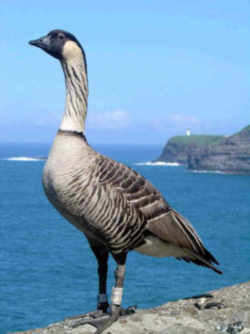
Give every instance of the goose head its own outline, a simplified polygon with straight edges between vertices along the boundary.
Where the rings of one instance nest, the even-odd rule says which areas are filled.
[[[73,34],[70,33],[63,30],[56,29],[51,31],[45,36],[38,38],[39,39],[29,41],[29,44],[40,48],[50,55],[62,61],[71,61],[69,60],[79,57],[83,57],[84,53],[81,45]]]

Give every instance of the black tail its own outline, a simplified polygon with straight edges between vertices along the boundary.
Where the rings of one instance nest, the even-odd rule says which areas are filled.
[[[216,268],[212,263],[219,265],[219,263],[210,252],[206,249],[205,250],[205,254],[203,255],[196,254],[192,252],[190,255],[190,257],[188,256],[182,257],[181,259],[187,262],[192,262],[198,265],[207,267],[219,274],[223,274],[223,272]]]

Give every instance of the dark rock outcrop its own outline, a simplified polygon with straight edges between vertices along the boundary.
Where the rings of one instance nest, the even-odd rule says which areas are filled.
[[[225,137],[216,144],[214,145],[210,145],[206,147],[200,148],[195,151],[190,153],[188,159],[188,168],[194,170],[210,170],[231,173],[239,173],[250,174],[250,125],[238,133],[228,137]]]
[[[167,303],[159,307],[146,310],[138,310],[133,314],[128,316],[122,317],[103,333],[118,334],[141,334],[145,333],[156,334],[212,334],[229,333],[234,334],[238,333],[245,334],[250,334],[250,282],[239,284],[214,291],[198,296]],[[67,320],[49,325],[47,328],[30,330],[23,332],[18,332],[18,334],[88,334],[92,333],[96,330],[89,325],[83,326],[76,326],[75,320]]]
[[[189,136],[176,136],[169,139],[160,156],[156,161],[175,162],[187,166],[190,170],[204,171],[216,171],[228,173],[246,174],[250,174],[250,125],[241,130],[240,132],[228,137],[224,136],[193,135]]]
[[[189,136],[176,136],[169,139],[164,148],[160,156],[156,161],[172,162],[176,162],[183,165],[188,165],[188,157],[201,149],[208,146],[208,145],[212,145],[220,141],[224,137],[213,135],[191,135]]]

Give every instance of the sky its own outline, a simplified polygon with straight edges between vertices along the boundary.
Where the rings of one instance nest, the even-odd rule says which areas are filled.
[[[59,62],[41,51],[28,45],[28,41],[40,37],[57,28],[67,30],[74,34],[83,46],[87,57],[89,81],[89,101],[86,133],[90,143],[107,144],[131,144],[164,145],[167,139],[175,135],[184,135],[188,127],[193,134],[233,134],[250,123],[250,101],[249,97],[250,75],[250,2],[246,0],[224,0],[216,1],[194,0],[95,1],[62,1],[24,1],[0,0],[0,49],[1,53],[0,88],[0,142],[52,142],[64,111],[65,91],[64,78]]]

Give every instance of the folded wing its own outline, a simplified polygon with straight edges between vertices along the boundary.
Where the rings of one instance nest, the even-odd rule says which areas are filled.
[[[98,162],[100,170],[99,179],[100,183],[108,184],[122,192],[128,202],[145,217],[146,223],[144,232],[145,236],[145,243],[147,238],[163,242],[165,246],[171,248],[171,256],[175,256],[178,259],[182,259],[188,262],[193,262],[199,265],[209,267],[218,273],[222,273],[211,263],[219,264],[213,256],[204,246],[201,240],[188,220],[183,217],[171,207],[156,188],[147,180],[135,171],[128,167],[105,157],[100,156]]]

